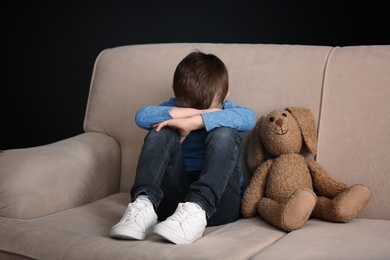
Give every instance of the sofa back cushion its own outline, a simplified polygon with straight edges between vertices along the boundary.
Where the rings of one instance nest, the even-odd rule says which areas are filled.
[[[122,152],[122,169],[120,190],[128,192],[133,183],[138,157],[146,131],[138,128],[133,120],[136,112],[141,106],[157,105],[173,96],[172,87],[173,73],[178,63],[189,53],[196,50],[215,54],[223,60],[229,70],[230,98],[234,103],[251,108],[258,117],[265,115],[272,110],[292,106],[310,107],[318,123],[320,109],[323,77],[326,63],[332,47],[289,45],[246,44],[206,44],[178,43],[180,44],[153,44],[126,46],[109,49],[102,52],[96,61],[85,119],[85,131],[93,131],[105,133],[115,138],[121,146]],[[243,169],[246,182],[250,179],[246,165],[245,149],[243,149]],[[244,146],[246,141],[246,135],[244,135]]]
[[[372,191],[372,198],[359,216],[369,218],[390,219],[390,93],[390,45],[385,46],[362,46],[335,48],[332,52],[329,59],[324,80],[324,86],[317,158],[318,162],[324,166],[332,177],[348,184],[361,183],[367,185]]]

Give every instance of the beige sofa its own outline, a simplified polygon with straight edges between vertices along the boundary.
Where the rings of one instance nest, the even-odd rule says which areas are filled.
[[[125,46],[105,50],[98,57],[94,68],[84,125],[85,133],[48,145],[23,149],[7,150],[0,153],[0,259],[207,259],[390,259],[390,46],[358,46],[344,47],[254,44],[197,44],[184,43]],[[138,156],[146,131],[138,128],[134,122],[134,114],[141,106],[158,104],[172,96],[171,86],[174,68],[185,55],[196,49],[219,56],[227,65],[230,75],[231,98],[235,103],[252,108],[258,117],[274,109],[295,106],[309,107],[318,123],[319,140],[316,160],[336,179],[348,184],[363,183],[372,189],[372,198],[358,217],[348,223],[332,223],[311,218],[301,229],[287,233],[272,227],[257,216],[225,225],[207,228],[204,237],[190,245],[174,245],[153,234],[144,241],[130,241],[116,240],[109,237],[110,228],[119,221],[130,199],[129,190],[132,185]],[[245,162],[245,148],[242,158],[246,184],[250,178]]]

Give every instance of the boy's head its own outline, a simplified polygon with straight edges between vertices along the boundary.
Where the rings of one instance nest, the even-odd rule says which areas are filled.
[[[199,109],[208,109],[215,102],[222,104],[227,96],[228,92],[228,72],[226,67],[222,61],[216,56],[212,54],[206,54],[199,51],[195,51],[187,55],[178,65],[174,74],[173,85],[173,89],[176,100],[176,105],[179,107],[189,107]]]

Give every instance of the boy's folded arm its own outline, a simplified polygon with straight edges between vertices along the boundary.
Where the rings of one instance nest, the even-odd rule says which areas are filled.
[[[247,132],[251,130],[255,126],[256,122],[256,117],[253,111],[249,109],[244,107],[234,106],[234,107],[222,109],[223,110],[213,113],[209,113],[201,114],[207,131],[210,131],[215,128],[220,127],[228,127],[233,128],[241,132]]]
[[[206,109],[184,108],[172,106],[166,106],[149,106],[143,107],[137,111],[135,117],[135,121],[137,125],[141,128],[149,130],[152,129],[155,124],[169,120],[175,118],[188,118],[206,113],[218,111],[219,109],[211,108],[213,109]]]
[[[159,123],[173,118],[170,113],[170,109],[171,110],[176,107],[172,106],[146,106],[138,110],[135,116],[135,121],[138,127],[148,130],[152,129],[154,124]]]
[[[221,110],[221,109],[214,108],[206,109],[185,108],[180,107],[176,107],[172,109],[169,112],[173,119],[174,118],[189,118],[200,115],[205,113],[214,112]]]

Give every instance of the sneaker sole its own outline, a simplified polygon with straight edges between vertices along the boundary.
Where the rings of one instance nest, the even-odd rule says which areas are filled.
[[[119,227],[116,228],[111,230],[110,232],[110,236],[114,238],[124,239],[129,240],[133,239],[138,240],[144,240],[148,234],[152,233],[153,228],[151,228],[145,232],[142,232],[131,230],[124,228],[117,228]]]
[[[197,235],[194,239],[190,240],[187,240],[174,234],[169,230],[163,228],[157,225],[154,229],[154,231],[153,232],[158,235],[175,244],[190,244],[201,238],[203,234]]]

